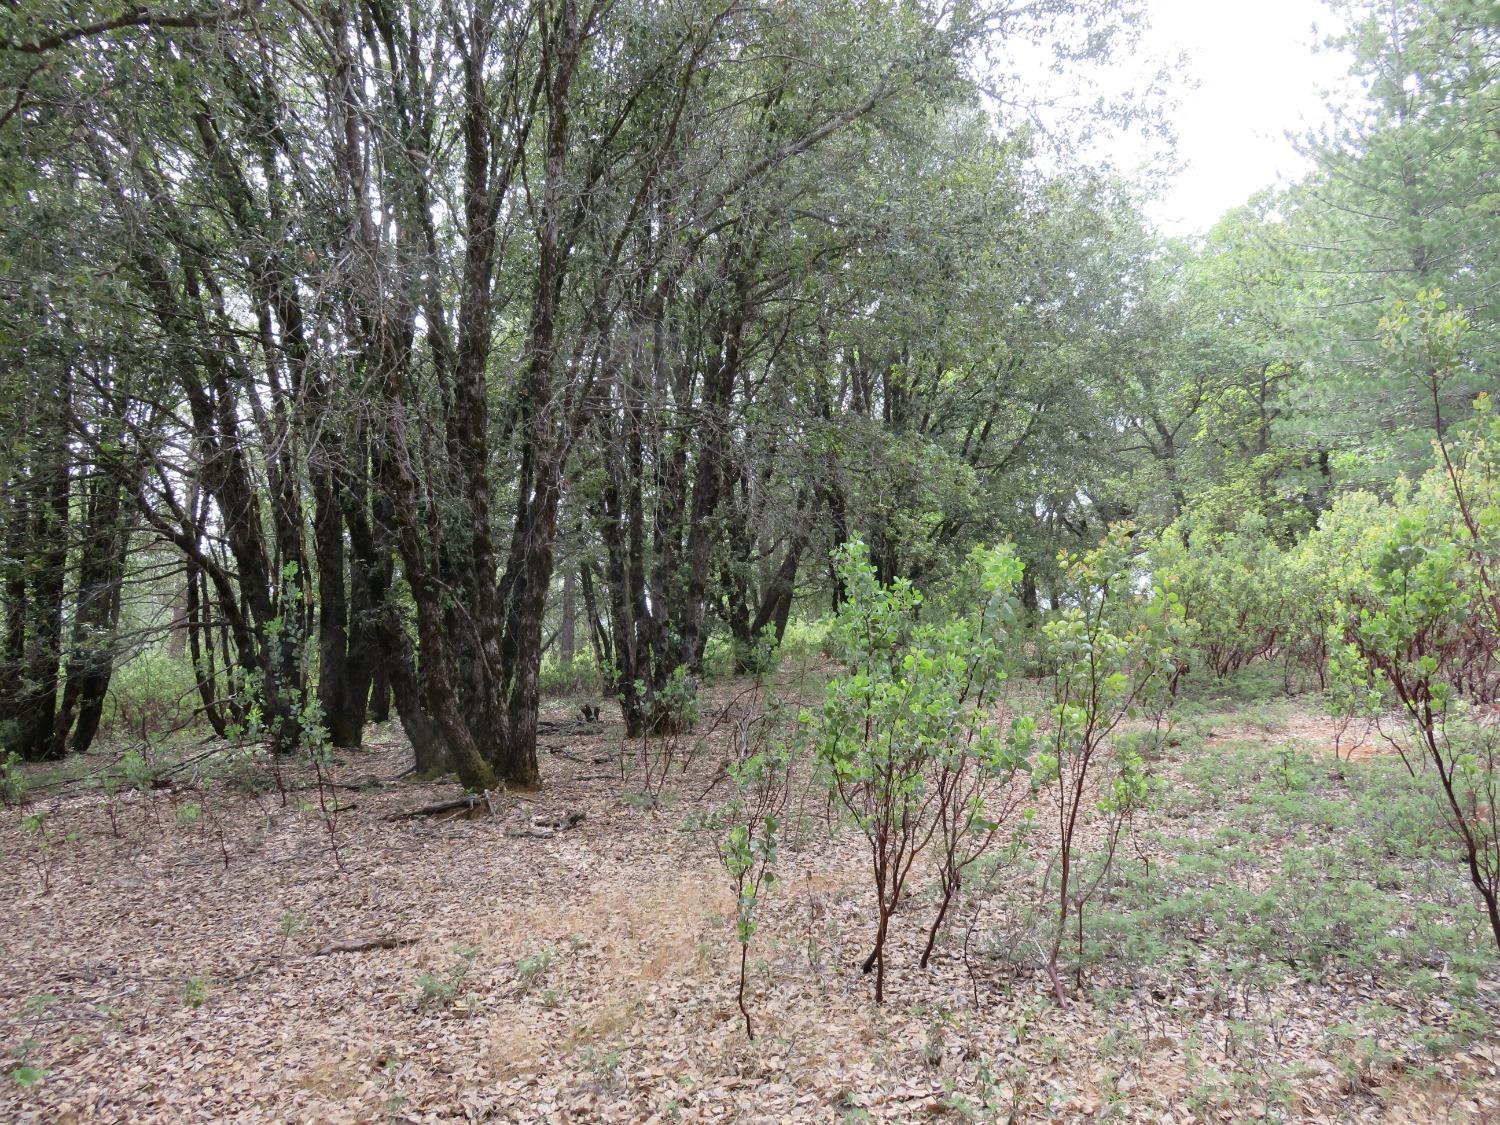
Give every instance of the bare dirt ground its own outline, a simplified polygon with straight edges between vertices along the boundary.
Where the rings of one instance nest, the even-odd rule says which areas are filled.
[[[909,919],[898,913],[887,1005],[877,1009],[859,963],[869,948],[868,865],[855,832],[827,833],[826,801],[809,791],[793,799],[796,827],[752,951],[751,1001],[759,1036],[748,1042],[734,1000],[733,904],[707,819],[725,801],[723,729],[709,737],[657,804],[620,776],[621,731],[610,723],[545,738],[542,792],[503,796],[474,820],[391,819],[392,815],[457,793],[451,783],[388,782],[377,788],[335,789],[332,834],[309,769],[288,767],[289,794],[238,792],[221,776],[167,790],[39,792],[31,807],[2,819],[0,1047],[30,1081],[0,1080],[0,1118],[16,1121],[609,1121],[1500,1120],[1500,1043],[1489,1030],[1438,1056],[1414,1051],[1410,1031],[1446,1020],[1441,990],[1421,1005],[1356,972],[1332,972],[1247,993],[1198,979],[1164,980],[1144,968],[1096,971],[1066,1010],[1053,1003],[1023,930],[1001,923],[995,902],[967,904],[930,970],[915,968],[930,909],[918,896]],[[366,752],[339,754],[332,773],[342,781],[400,776],[408,761],[397,727],[376,728]],[[1208,738],[1276,744],[1318,734],[1318,717],[1300,708],[1269,724],[1225,723]],[[1382,1001],[1385,1012],[1355,1034],[1329,1033]],[[582,811],[578,826],[548,836],[531,825]],[[386,939],[393,947],[331,953],[327,947]],[[1492,969],[1475,1003],[1497,1010]]]

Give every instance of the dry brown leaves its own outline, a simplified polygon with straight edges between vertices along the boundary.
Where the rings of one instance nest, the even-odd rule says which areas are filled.
[[[542,753],[546,785],[540,796],[499,798],[494,816],[455,821],[391,820],[390,815],[454,795],[453,786],[406,783],[362,790],[334,826],[344,870],[334,863],[316,789],[248,798],[223,788],[117,797],[114,834],[105,797],[89,792],[42,802],[55,843],[44,861],[14,815],[4,818],[0,1047],[45,1075],[34,1085],[0,1082],[0,1118],[18,1121],[594,1121],[1245,1120],[1277,1111],[1254,1091],[1211,1079],[1243,1069],[1230,1044],[1239,1014],[1191,986],[1095,1005],[1089,990],[1063,1011],[1049,1001],[1039,973],[1007,974],[987,960],[972,978],[954,934],[926,973],[915,968],[927,905],[896,921],[891,1003],[877,1011],[857,964],[867,950],[866,858],[849,832],[831,840],[813,830],[826,810],[815,796],[797,805],[809,824],[802,848],[788,848],[752,952],[751,998],[762,1037],[747,1043],[733,1001],[732,904],[704,818],[726,795],[712,784],[724,744],[717,734],[662,806],[643,808],[600,757],[618,757],[619,730],[549,740],[567,754]],[[1326,1048],[1325,1028],[1368,997],[1349,982],[1288,991],[1275,998],[1278,1043],[1263,1065],[1301,1068],[1285,1103],[1291,1116],[1311,1120],[1500,1120],[1499,1052],[1493,1039],[1458,1055],[1427,1077],[1353,1089]],[[395,728],[376,731],[367,752],[341,755],[339,777],[396,776],[408,759]],[[582,811],[577,826],[546,839],[526,834],[530,825]],[[319,956],[339,941],[371,948]]]

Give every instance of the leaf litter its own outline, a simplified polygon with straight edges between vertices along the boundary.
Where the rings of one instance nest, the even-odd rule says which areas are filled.
[[[289,803],[206,778],[191,795],[193,817],[174,791],[102,796],[85,790],[39,800],[54,842],[44,862],[14,816],[0,826],[7,916],[0,925],[0,1038],[11,1078],[0,1084],[0,1117],[18,1122],[389,1121],[639,1122],[1500,1120],[1500,1041],[1489,1031],[1450,1053],[1424,1055],[1411,1045],[1412,1028],[1444,1019],[1443,1000],[1386,993],[1366,974],[1330,972],[1266,987],[1241,1002],[1220,982],[1097,963],[1067,1009],[1056,1007],[1022,927],[1007,924],[1035,875],[1000,873],[995,893],[962,909],[928,971],[917,970],[928,910],[920,887],[893,927],[891,1000],[877,1010],[860,967],[871,937],[867,861],[854,832],[828,833],[823,798],[806,792],[751,952],[750,999],[761,1035],[747,1042],[733,998],[738,949],[711,815],[724,801],[722,729],[648,800],[617,765],[639,754],[612,724],[544,739],[540,793],[495,795],[479,817],[444,820],[400,815],[456,796],[451,782],[369,783],[405,771],[410,756],[397,727],[374,727],[363,752],[340,752],[333,771],[360,791],[335,818],[336,863],[310,771],[288,763]],[[1303,708],[1257,734],[1269,752],[1291,728],[1306,738],[1322,720]],[[1388,1026],[1362,1027],[1369,1042],[1329,1036],[1376,1003],[1389,1009]],[[1150,854],[1152,828],[1183,833],[1184,820],[1156,810],[1133,833],[1140,854]],[[1495,974],[1480,978],[1478,1003],[1500,1016]],[[1049,843],[1044,822],[1027,848],[1040,863]],[[1208,838],[1208,818],[1187,827]],[[35,863],[49,864],[44,891]]]

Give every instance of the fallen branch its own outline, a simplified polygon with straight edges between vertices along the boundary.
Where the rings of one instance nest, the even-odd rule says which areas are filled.
[[[354,939],[334,942],[323,946],[314,952],[314,956],[323,956],[341,953],[356,953],[379,949],[392,949],[415,944],[417,939],[386,936],[367,939]]]
[[[595,755],[590,758],[586,758],[559,747],[549,748],[549,753],[554,755],[579,764],[602,764],[616,760],[614,754]]]
[[[553,838],[563,832],[575,827],[585,819],[585,813],[580,810],[573,810],[563,815],[551,817],[535,816],[527,829],[515,830],[507,834],[513,837],[525,837],[543,839]]]
[[[439,819],[473,819],[494,813],[488,796],[465,795],[461,797],[429,804],[413,810],[391,814],[385,818],[389,820],[400,820],[427,817]]]
[[[558,719],[539,719],[537,727],[537,735],[548,735],[582,733],[596,733],[602,728],[596,715],[591,718],[586,715],[580,718]]]

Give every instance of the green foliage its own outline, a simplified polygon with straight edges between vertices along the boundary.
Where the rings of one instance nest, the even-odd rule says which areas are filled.
[[[18,753],[11,751],[0,760],[0,802],[7,806],[18,806],[25,803],[29,786],[27,776],[23,768],[23,760]]]
[[[690,669],[684,664],[673,669],[663,684],[652,693],[645,684],[637,684],[638,694],[651,699],[648,729],[663,732],[677,732],[689,730],[696,725],[701,715],[701,710],[697,695],[697,683]]]
[[[555,952],[551,949],[546,949],[522,958],[516,963],[514,974],[517,981],[529,987],[539,981],[551,966],[555,957]]]
[[[1190,521],[1168,530],[1151,548],[1151,561],[1156,574],[1179,597],[1183,612],[1192,622],[1190,645],[1195,663],[1200,661],[1221,679],[1274,652],[1279,644],[1285,644],[1294,628],[1293,613],[1302,591],[1294,587],[1292,570],[1282,550],[1269,538],[1265,518],[1254,514],[1245,516],[1231,533],[1218,533],[1209,528],[1195,528]]]
[[[1327,683],[1325,701],[1328,712],[1339,724],[1340,739],[1349,723],[1361,719],[1368,722],[1378,719],[1384,708],[1381,690],[1373,681],[1366,663],[1357,645],[1345,641],[1336,626],[1329,633]],[[1335,753],[1339,749],[1336,740]]]
[[[1132,551],[1130,527],[1117,526],[1096,549],[1062,559],[1069,590],[1066,607],[1042,624],[1040,643],[1052,706],[1045,729],[1028,731],[1036,746],[1033,785],[1045,787],[1059,827],[1056,899],[1058,903],[1047,965],[1059,1004],[1066,1002],[1057,962],[1070,918],[1079,918],[1108,873],[1120,832],[1147,800],[1151,789],[1134,738],[1117,736],[1122,723],[1139,711],[1161,718],[1183,626],[1180,605],[1169,584],[1148,585],[1142,559]],[[1093,873],[1081,872],[1081,834],[1092,819],[1090,811],[1100,813],[1108,842],[1103,861]]]
[[[1406,721],[1408,766],[1424,785],[1434,778],[1446,806],[1450,831],[1500,944],[1500,836],[1491,813],[1500,797],[1500,735],[1475,709],[1495,701],[1500,644],[1500,590],[1493,566],[1500,552],[1500,433],[1487,397],[1477,402],[1476,415],[1455,440],[1441,428],[1441,386],[1458,365],[1468,323],[1435,293],[1422,292],[1413,303],[1398,302],[1382,323],[1387,349],[1415,380],[1428,383],[1434,406],[1434,434],[1439,463],[1411,489],[1403,488],[1387,506],[1362,505],[1365,515],[1376,515],[1357,536],[1341,536],[1355,547],[1335,570],[1339,617],[1330,663],[1336,706],[1350,713],[1369,713],[1383,695],[1392,699]],[[1338,541],[1336,522],[1325,537]]]
[[[784,634],[778,647],[779,658],[784,661],[790,658],[805,658],[817,656],[823,652],[828,643],[833,624],[832,618],[826,616],[813,618],[795,617],[789,620]]]
[[[184,982],[182,1000],[184,1006],[195,1009],[202,1008],[207,1001],[212,982],[208,977],[194,975]]]
[[[138,792],[145,793],[151,789],[157,773],[139,749],[130,749],[120,759],[120,774],[128,784]]]
[[[190,661],[170,655],[164,648],[149,648],[121,663],[112,674],[101,720],[101,730],[107,734],[131,735],[142,739],[183,729],[195,723],[198,698],[195,676]]]
[[[468,1002],[465,990],[479,952],[470,948],[461,948],[455,951],[456,957],[444,971],[426,971],[417,978],[420,1006],[430,1008],[448,1007]]]
[[[41,810],[23,816],[21,820],[21,830],[32,842],[31,861],[41,883],[43,894],[50,893],[54,859],[58,837],[52,828],[47,810]]]
[[[1465,905],[1450,893],[1455,866],[1436,792],[1415,785],[1398,761],[1349,762],[1337,774],[1316,768],[1302,755],[1251,744],[1186,762],[1182,797],[1198,808],[1215,808],[1216,829],[1179,835],[1152,834],[1149,863],[1131,856],[1120,863],[1109,894],[1088,923],[1087,958],[1129,964],[1154,987],[1222,988],[1228,1001],[1251,1011],[1256,994],[1269,995],[1287,979],[1325,980],[1354,974],[1411,997],[1414,1009],[1431,990],[1433,968],[1452,974],[1458,996],[1494,963],[1495,950]]]
[[[543,695],[556,696],[599,695],[602,689],[602,682],[592,656],[578,652],[571,661],[566,663],[556,659],[543,660],[538,675],[538,689]]]
[[[958,879],[963,868],[951,862],[960,843],[973,835],[987,844],[1002,826],[986,807],[980,783],[1005,779],[1029,767],[1025,754],[1035,723],[1018,718],[1008,731],[996,731],[988,716],[1015,655],[1018,605],[1013,594],[1022,576],[1022,565],[1009,548],[973,551],[951,600],[954,613],[945,620],[923,621],[919,613],[923,598],[909,581],[880,584],[865,545],[856,541],[839,550],[834,561],[846,595],[832,632],[832,645],[846,672],[829,680],[822,713],[804,720],[831,792],[869,843],[875,882],[877,925],[869,967],[876,970],[876,1002],[884,996],[884,953],[888,922],[916,858],[936,838],[946,842],[948,875]]]
[[[610,1086],[617,1082],[623,1058],[621,1047],[611,1047],[601,1050],[592,1046],[585,1045],[579,1049],[579,1057],[596,1079]]]
[[[728,768],[736,791],[722,817],[729,826],[719,845],[719,855],[731,883],[736,902],[734,930],[740,951],[737,999],[749,1038],[753,1038],[753,1028],[746,1001],[748,951],[757,928],[757,910],[762,893],[774,887],[783,815],[788,799],[793,756],[790,743],[781,737],[781,710],[772,696],[765,711],[737,729],[736,758]]]
[[[1355,96],[1348,104],[1334,104],[1335,122],[1309,145],[1318,167],[1311,179],[1280,202],[1282,240],[1293,281],[1280,300],[1289,305],[1288,327],[1309,360],[1297,425],[1335,451],[1336,467],[1352,481],[1386,486],[1422,455],[1433,405],[1430,390],[1410,376],[1422,368],[1389,362],[1392,352],[1380,326],[1393,305],[1423,290],[1443,290],[1451,303],[1465,305],[1487,345],[1440,390],[1443,410],[1453,420],[1463,420],[1475,393],[1494,383],[1494,334],[1500,325],[1500,256],[1500,214],[1494,206],[1493,170],[1500,147],[1493,125],[1500,82],[1493,42],[1494,5],[1486,0],[1424,0],[1420,3],[1342,0],[1336,7],[1346,29],[1336,43],[1352,56]]]

